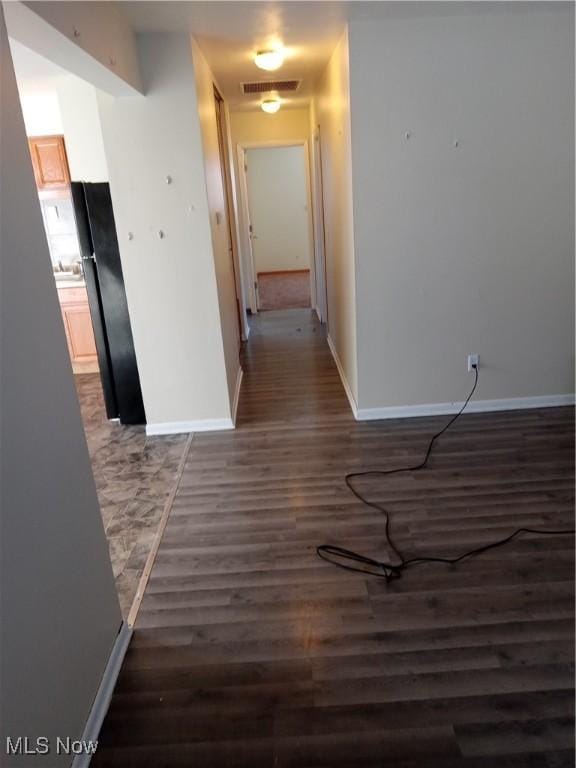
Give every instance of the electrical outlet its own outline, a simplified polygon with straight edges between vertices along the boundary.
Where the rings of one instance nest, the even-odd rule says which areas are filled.
[[[467,368],[468,372],[472,372],[475,368],[479,368],[479,354],[470,354],[467,358]]]

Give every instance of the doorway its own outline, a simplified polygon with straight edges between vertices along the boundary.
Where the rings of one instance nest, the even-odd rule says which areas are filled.
[[[285,144],[252,144],[240,146],[241,189],[244,197],[244,208],[250,251],[247,267],[251,272],[248,283],[254,286],[254,311],[312,308],[315,294],[315,275],[307,143],[301,142]]]
[[[97,92],[92,85],[12,40],[11,49],[30,159],[46,236],[46,255],[53,278],[53,290],[58,299],[76,391],[120,604],[125,618],[129,617],[155,536],[171,500],[188,439],[185,435],[147,437],[145,426],[145,414],[121,264],[103,140],[96,106]],[[62,467],[62,483],[70,482],[66,465]],[[30,274],[31,289],[35,291],[35,275]]]
[[[30,131],[28,142],[37,190],[56,286],[61,307],[71,364],[75,374],[99,373],[96,342],[83,276],[82,261],[74,212],[69,165],[64,134],[40,135]]]

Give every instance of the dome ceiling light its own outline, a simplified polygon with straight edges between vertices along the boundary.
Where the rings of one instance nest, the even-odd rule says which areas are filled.
[[[266,50],[258,51],[255,57],[254,61],[257,67],[269,71],[273,71],[279,69],[282,65],[284,61],[284,52],[280,49],[274,49],[272,50]]]
[[[279,99],[268,99],[261,102],[261,109],[265,112],[269,114],[274,114],[280,109],[281,103]]]

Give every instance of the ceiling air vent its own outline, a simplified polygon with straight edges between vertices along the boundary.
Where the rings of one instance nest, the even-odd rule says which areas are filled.
[[[273,91],[282,92],[293,92],[297,90],[301,84],[301,80],[275,80],[271,81],[244,82],[240,83],[243,94],[255,94]]]

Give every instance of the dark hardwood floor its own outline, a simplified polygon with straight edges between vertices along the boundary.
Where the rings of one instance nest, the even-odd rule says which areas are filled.
[[[315,546],[328,541],[383,558],[383,519],[353,497],[342,482],[346,470],[399,466],[420,457],[430,435],[446,417],[364,423],[354,421],[322,331],[308,310],[259,315],[243,355],[244,377],[237,431],[196,435],[140,612],[134,636],[102,732],[93,767],[144,768],[301,768],[350,766],[388,768],[565,768],[573,767],[574,542],[570,536],[526,536],[458,566],[420,566],[390,584],[343,571],[316,558]],[[437,445],[427,471],[364,483],[371,497],[390,506],[394,538],[403,552],[454,554],[502,537],[517,527],[572,527],[574,498],[574,414],[571,408],[465,415]]]

